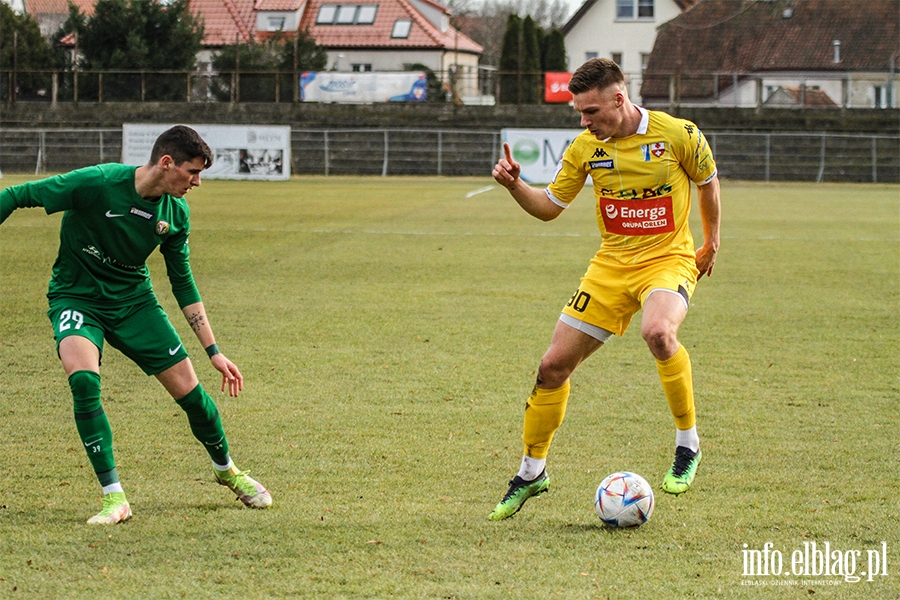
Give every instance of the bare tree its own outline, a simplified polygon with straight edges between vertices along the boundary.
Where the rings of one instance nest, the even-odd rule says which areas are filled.
[[[517,14],[523,17],[529,14],[537,25],[546,30],[563,26],[568,15],[568,9],[563,0],[447,0],[446,4],[453,12],[452,22],[454,26],[485,48],[480,61],[484,65],[498,65],[501,51],[502,35],[510,14]]]

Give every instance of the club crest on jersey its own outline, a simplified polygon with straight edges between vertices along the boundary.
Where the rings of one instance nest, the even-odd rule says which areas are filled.
[[[658,142],[647,145],[641,145],[640,148],[644,162],[649,162],[651,159],[651,155],[657,158],[659,158],[663,156],[665,152],[665,142]]]
[[[165,221],[159,220],[156,225],[156,233],[158,236],[162,236],[168,233],[170,229],[170,224]]]

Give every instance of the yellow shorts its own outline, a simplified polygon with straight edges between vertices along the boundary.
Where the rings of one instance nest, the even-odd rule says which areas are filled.
[[[686,307],[694,290],[699,272],[694,260],[681,256],[670,256],[637,265],[626,265],[611,261],[598,254],[592,260],[578,288],[563,309],[561,320],[605,342],[609,333],[621,336],[627,328],[633,316],[642,306],[651,292],[658,290],[676,293],[682,297]]]

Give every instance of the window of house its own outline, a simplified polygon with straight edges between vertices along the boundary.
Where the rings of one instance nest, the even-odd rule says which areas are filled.
[[[623,69],[622,59],[622,55],[623,56],[621,52],[612,52],[610,57],[614,63],[615,62],[620,68],[621,69]]]
[[[641,73],[645,72],[649,63],[650,53],[640,53],[641,63]]]
[[[372,4],[368,5],[360,5],[356,21],[359,24],[370,24],[374,23],[378,5],[376,4]]]
[[[411,28],[411,19],[397,19],[393,26],[391,37],[394,38],[408,38]]]
[[[886,88],[883,86],[879,86],[875,85],[877,86],[873,86],[874,104],[874,108],[887,108],[886,95]]]
[[[358,7],[357,5],[339,5],[337,9],[337,13],[335,21],[336,24],[354,24],[356,14]]]
[[[598,52],[594,52],[589,51],[585,52],[585,61],[596,58],[598,58],[599,54]]]
[[[285,21],[286,21],[285,17],[267,17],[267,31],[284,31]]]
[[[351,68],[352,72],[372,72],[372,63],[352,63]]]
[[[616,18],[622,20],[649,19],[654,17],[655,0],[616,0]]]
[[[337,5],[331,4],[324,4],[320,6],[318,16],[317,14],[316,24],[330,24],[334,22],[334,18],[337,10]]]
[[[344,25],[373,24],[377,12],[378,4],[324,4],[320,6],[316,21],[316,25],[329,25],[333,24]]]

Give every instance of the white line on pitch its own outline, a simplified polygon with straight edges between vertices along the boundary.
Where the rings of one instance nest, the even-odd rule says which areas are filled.
[[[474,190],[467,193],[465,197],[470,198],[476,195],[487,192],[495,188],[497,186],[491,185],[485,187]]]

